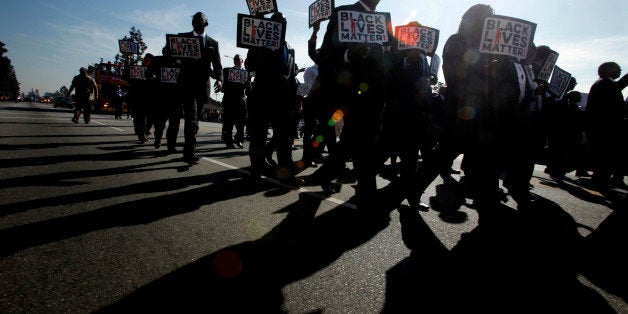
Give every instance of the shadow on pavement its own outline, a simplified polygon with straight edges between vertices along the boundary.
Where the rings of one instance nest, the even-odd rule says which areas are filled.
[[[175,311],[198,310],[210,312],[239,312],[272,313],[282,312],[283,304],[283,296],[281,290],[288,284],[305,278],[328,266],[346,252],[368,241],[388,226],[390,209],[385,204],[362,211],[341,206],[315,217],[321,200],[306,193],[301,193],[298,201],[279,211],[288,213],[287,217],[278,226],[256,241],[246,242],[222,249],[197,261],[187,265],[143,287],[100,312],[145,311],[158,310]]]
[[[519,213],[508,207],[502,205],[500,220],[480,225],[470,233],[464,234],[456,246],[450,251],[443,246],[417,212],[405,208],[399,209],[404,243],[412,250],[412,254],[387,272],[387,289],[384,313],[413,312],[502,312],[515,313],[550,312],[573,313],[611,313],[615,312],[600,294],[578,281],[577,274],[590,266],[599,271],[607,268],[594,266],[587,260],[597,254],[589,248],[601,246],[585,244],[587,240],[577,233],[575,220],[554,203],[544,198],[537,198],[534,206],[527,212]],[[622,258],[623,265],[602,273],[600,281],[612,279],[611,274],[626,274],[626,259]],[[626,239],[626,226],[624,220],[622,228],[615,226],[602,241],[623,235],[622,239]],[[619,280],[614,280],[608,287],[620,284]],[[623,295],[625,299],[626,282],[623,281]],[[612,243],[616,249],[622,245]]]
[[[95,231],[116,227],[150,223],[157,220],[194,211],[207,204],[235,198],[273,188],[272,184],[264,182],[251,188],[248,178],[244,178],[242,174],[234,170],[230,170],[202,176],[177,179],[167,179],[146,183],[136,187],[139,191],[152,192],[159,190],[188,187],[194,184],[206,184],[200,187],[173,194],[149,198],[138,199],[130,202],[113,205],[82,213],[0,230],[0,258],[30,247],[58,241]],[[92,199],[100,199],[110,197],[112,193],[129,193],[129,191],[118,190],[91,191]],[[72,201],[73,195],[66,195],[67,200]]]

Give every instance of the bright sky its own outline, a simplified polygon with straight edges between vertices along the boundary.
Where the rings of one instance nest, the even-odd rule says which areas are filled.
[[[219,42],[224,67],[233,66],[233,61],[225,56],[232,56],[237,53],[245,55],[247,50],[236,47],[236,18],[238,13],[249,14],[245,0],[216,0],[194,1],[159,0],[110,0],[106,1],[72,0],[0,0],[0,41],[5,43],[22,91],[27,93],[32,89],[38,89],[41,95],[58,90],[63,85],[68,86],[80,67],[101,61],[113,61],[118,49],[118,40],[127,35],[132,26],[140,29],[149,52],[159,56],[165,41],[165,34],[191,31],[191,16],[198,11],[204,12],[209,19],[208,34]],[[491,4],[497,14],[520,18],[537,24],[535,44],[549,46],[560,54],[557,65],[575,76],[578,82],[577,90],[586,93],[597,78],[597,67],[604,61],[616,61],[628,72],[628,4],[627,0],[574,0],[568,1],[546,0],[490,0],[486,1],[452,0],[427,1],[395,0],[381,0],[377,11],[391,13],[393,26],[404,24],[411,20],[440,30],[440,42],[436,53],[442,56],[442,48],[447,38],[456,31],[462,14],[471,6],[477,3]],[[279,9],[287,17],[287,40],[296,50],[298,66],[306,67],[314,63],[307,57],[307,40],[312,32],[308,27],[307,8],[315,0],[277,0]],[[336,0],[336,6],[355,3],[351,0]],[[319,46],[324,32],[325,22],[319,34]]]

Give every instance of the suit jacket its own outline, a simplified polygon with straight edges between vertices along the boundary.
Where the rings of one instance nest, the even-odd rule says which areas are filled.
[[[319,66],[319,74],[322,96],[326,98],[324,111],[332,112],[339,108],[346,112],[352,111],[367,114],[369,122],[383,110],[385,72],[386,74],[383,49],[380,45],[373,45],[366,59],[362,60],[345,60],[346,55],[349,50],[360,45],[359,43],[348,43],[339,41],[338,16],[338,11],[347,11],[368,12],[359,1],[351,5],[338,6],[334,9],[330,18],[318,56]],[[359,91],[360,83],[367,83],[369,87],[367,91]],[[356,99],[358,92],[360,92],[360,99]],[[357,106],[358,103],[364,103],[364,106]],[[346,105],[354,108],[341,108]],[[390,33],[389,38],[395,38]],[[347,72],[352,75],[346,75]]]
[[[246,71],[243,69],[238,69],[233,67],[223,69],[223,77],[225,80],[223,83],[223,88],[222,90],[224,95],[223,98],[223,103],[237,103],[245,99],[246,97],[245,93],[246,89],[246,85],[244,83],[234,82],[230,82],[228,78],[229,73],[230,69]]]
[[[598,79],[592,86],[589,93],[586,109],[586,118],[588,122],[587,129],[590,135],[611,136],[618,136],[624,122],[624,101],[622,91],[628,84],[628,74],[625,74],[618,82],[606,77]]]
[[[202,38],[201,43],[202,51],[200,60],[186,59],[184,63],[184,67],[182,75],[182,79],[184,82],[195,81],[195,82],[200,81],[206,82],[210,77],[219,81],[223,81],[223,77],[221,61],[218,42],[207,35]],[[183,36],[190,37],[194,36],[193,32],[186,32],[184,33],[179,33],[178,36]]]
[[[350,49],[359,45],[356,43],[341,43],[338,37],[338,11],[342,11],[345,10],[350,11],[367,12],[360,2],[356,2],[355,4],[336,7],[332,12],[320,50],[318,54],[319,68],[319,75],[321,75],[321,82],[324,86],[328,84],[336,81],[336,74],[346,67],[345,60],[345,53]]]
[[[250,72],[255,72],[254,83],[248,99],[249,110],[254,109],[262,110],[261,106],[265,106],[265,104],[274,104],[271,106],[267,106],[266,109],[278,110],[280,112],[285,112],[293,107],[296,100],[296,88],[295,53],[285,41],[278,50],[272,50],[268,48],[255,48],[249,49],[245,63],[246,70]]]

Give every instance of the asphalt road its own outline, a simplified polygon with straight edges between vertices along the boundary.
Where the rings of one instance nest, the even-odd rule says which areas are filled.
[[[529,212],[519,212],[511,199],[501,208],[499,224],[478,225],[478,213],[460,191],[461,174],[450,180],[437,179],[422,197],[432,208],[421,213],[392,200],[395,190],[388,180],[378,177],[380,202],[368,213],[353,206],[353,183],[349,176],[339,183],[342,192],[327,198],[309,178],[315,169],[305,169],[298,175],[307,181],[301,188],[286,187],[269,178],[254,186],[247,179],[248,156],[246,149],[225,149],[220,140],[220,124],[200,123],[198,152],[204,159],[190,167],[177,156],[137,142],[130,119],[115,120],[111,115],[94,115],[91,125],[71,123],[71,111],[42,104],[1,102],[0,115],[0,313],[30,312],[63,313],[138,311],[300,313],[499,312],[628,313],[628,273],[627,268],[628,210],[617,199],[628,191],[617,189],[605,196],[589,188],[589,179],[571,175],[560,185],[543,174],[544,166],[537,166],[532,182],[537,201]],[[294,151],[294,160],[300,159],[301,149]]]

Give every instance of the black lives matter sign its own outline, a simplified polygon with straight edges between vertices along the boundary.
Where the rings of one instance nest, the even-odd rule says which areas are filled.
[[[540,81],[548,82],[556,64],[559,55],[556,51],[551,51],[540,70],[538,76],[537,74],[537,79],[542,80]]]
[[[430,73],[435,77],[437,77],[441,66],[442,58],[435,54],[431,56],[430,69]]]
[[[254,16],[260,14],[266,14],[276,12],[278,11],[277,4],[276,0],[247,0],[247,5],[249,9],[250,15]]]
[[[438,45],[439,35],[439,30],[433,28],[422,26],[397,26],[395,29],[395,36],[398,41],[398,50],[418,49],[425,52],[425,54],[432,56],[435,52]]]
[[[166,34],[166,40],[167,44],[170,49],[172,57],[181,58],[186,58],[201,59],[201,38],[196,36],[189,36],[189,37],[178,35],[174,35]]]
[[[388,29],[388,25],[390,25],[390,13],[372,13],[353,11],[343,11],[338,11],[338,37],[340,42],[347,43],[362,43],[386,45],[390,39]]]
[[[279,49],[285,38],[286,26],[285,22],[280,23],[263,18],[258,18],[242,14],[238,14],[237,46],[241,48],[247,48],[264,47],[273,50]]]
[[[145,73],[147,69],[147,67],[141,66],[130,66],[129,71],[129,75],[131,79],[144,80],[146,80]]]
[[[514,57],[518,59],[525,59],[528,52],[529,46],[533,41],[536,28],[536,24],[531,22],[515,18],[503,16],[492,16],[485,19],[480,48],[480,52],[487,54],[505,55]]]
[[[227,77],[226,79],[228,82],[244,84],[248,81],[248,71],[244,70],[232,68],[227,70]]]
[[[331,17],[334,6],[334,0],[319,0],[312,3],[309,7],[309,27],[311,28],[315,22],[327,20]]]
[[[563,95],[568,87],[571,78],[571,74],[565,71],[559,67],[555,65],[551,80],[549,88],[549,92],[559,98]]]
[[[139,44],[135,42],[126,40],[119,40],[119,49],[120,53],[127,54],[139,54]]]
[[[180,68],[166,67],[162,67],[161,70],[161,81],[162,83],[171,84],[177,84],[180,72]]]

